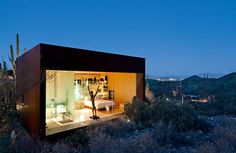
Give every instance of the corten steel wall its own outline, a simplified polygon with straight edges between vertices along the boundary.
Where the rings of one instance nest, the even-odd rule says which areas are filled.
[[[40,107],[41,109],[40,100],[40,75],[41,77],[40,70],[40,46],[36,46],[36,47],[25,53],[19,57],[17,59],[16,83],[17,97],[17,105],[21,107],[22,108],[18,110],[20,114],[20,118],[22,121],[24,126],[30,134],[31,135],[35,138],[39,136],[40,128]]]
[[[42,138],[45,137],[45,113],[46,109],[45,105],[46,93],[46,70],[56,70],[79,71],[92,71],[115,72],[124,72],[137,73],[137,87],[136,91],[137,95],[143,100],[145,96],[145,59],[143,58],[134,57],[94,51],[57,46],[44,44],[40,44],[35,47],[18,58],[17,59],[17,103],[21,104],[22,95],[24,95],[24,105],[21,111],[23,121],[26,128],[30,133],[31,135]]]

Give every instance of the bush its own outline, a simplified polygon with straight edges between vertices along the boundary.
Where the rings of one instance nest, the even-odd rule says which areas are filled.
[[[184,150],[189,150],[186,146],[190,145],[189,140],[185,135],[185,133],[178,133],[175,128],[172,124],[167,125],[162,122],[157,123],[150,128],[146,128],[142,130],[129,131],[129,135],[119,135],[119,136],[107,133],[102,129],[103,125],[95,130],[96,135],[91,135],[89,141],[89,152],[94,153],[106,152],[107,153],[131,153],[136,152],[143,153],[168,152],[180,152]],[[112,131],[115,132],[117,131]]]
[[[179,133],[175,130],[175,126],[172,124],[171,123],[167,125],[162,122],[158,122],[160,123],[156,123],[153,127],[152,135],[153,139],[155,139],[158,145],[158,146],[162,146],[169,145],[178,146],[182,145],[189,144],[185,138],[181,133]]]
[[[52,152],[55,153],[71,153],[72,152],[71,148],[67,145],[63,143],[58,142],[58,143],[55,144],[52,148]]]
[[[103,123],[96,125],[90,127],[88,131],[90,132],[88,134],[90,138],[96,137],[97,133],[102,133],[115,138],[126,137],[133,132],[136,131],[136,128],[133,122],[128,122],[124,120],[120,119],[117,120],[112,121],[104,123]]]
[[[18,141],[14,143],[12,141],[9,134],[7,133],[3,133],[5,134],[1,134],[0,137],[0,152],[3,153],[28,153],[29,151],[24,149],[25,147],[24,145],[23,148],[22,148],[21,144],[23,142],[19,141]]]
[[[136,123],[141,127],[150,125],[151,121],[152,123],[152,117],[151,119],[152,113],[150,107],[147,103],[141,100],[137,97],[134,97],[131,103],[126,104],[124,109],[126,114],[130,120],[132,120]]]
[[[96,137],[90,139],[89,146],[91,153],[99,153],[103,152],[110,153],[131,153],[135,152],[142,153],[153,153],[158,152],[158,146],[156,145],[156,141],[153,139],[151,137],[148,133],[143,133],[140,135],[134,137],[122,138],[114,138],[104,133],[98,133]]]
[[[35,143],[32,139],[27,133],[18,121],[13,122],[15,123],[5,125],[0,131],[0,152],[3,153],[5,152],[10,153],[28,153],[36,147]]]
[[[14,120],[15,120],[16,116],[16,109],[15,96],[15,81],[10,78],[7,73],[7,70],[0,70],[0,127],[4,126],[4,125],[8,124]]]
[[[236,115],[236,94],[234,93],[225,93],[223,92],[218,94],[215,101],[212,101],[208,103],[192,103],[195,109],[203,115],[213,116],[222,115]]]
[[[87,128],[82,128],[84,129],[76,129],[75,132],[74,132],[68,136],[66,138],[62,139],[62,141],[68,144],[72,147],[80,147],[86,145],[87,145],[89,137],[88,136]]]
[[[206,152],[213,153],[232,153],[236,152],[236,129],[222,127],[218,127],[214,129],[212,137],[212,142],[207,142],[209,143],[204,144],[199,148],[198,153],[202,153]]]
[[[192,130],[202,130],[205,132],[207,132],[211,126],[199,118],[198,114],[193,108],[191,104],[187,102],[183,103],[178,101],[165,99],[161,99],[157,102],[150,104],[145,103],[147,102],[142,101],[136,97],[134,97],[132,103],[125,105],[125,114],[138,125],[142,127],[146,127],[151,125],[154,123],[161,121],[168,124],[170,123],[174,124],[175,128],[179,131],[182,132]]]

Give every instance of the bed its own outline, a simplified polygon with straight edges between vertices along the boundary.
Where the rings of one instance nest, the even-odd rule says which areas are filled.
[[[115,102],[113,100],[103,99],[95,99],[95,103],[96,109],[102,109],[111,107],[115,105]],[[92,107],[92,103],[90,99],[88,99],[84,101],[84,105],[87,107],[93,108]]]

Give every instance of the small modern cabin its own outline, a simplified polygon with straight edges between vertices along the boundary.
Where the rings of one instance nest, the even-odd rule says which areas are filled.
[[[39,44],[22,55],[17,58],[16,85],[17,83],[17,110],[19,111],[21,120],[30,135],[36,138],[43,138],[47,136],[89,125],[98,122],[109,120],[120,117],[124,110],[124,104],[131,101],[135,95],[144,100],[145,88],[145,59],[143,58],[121,55],[81,49],[80,49],[44,44]],[[91,119],[92,111],[92,105],[88,89],[88,85],[95,93],[99,85],[98,93],[95,98],[95,102],[97,114],[100,118],[96,120]]]

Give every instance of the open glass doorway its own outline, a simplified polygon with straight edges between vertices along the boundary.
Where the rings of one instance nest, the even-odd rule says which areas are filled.
[[[47,70],[46,89],[46,135],[50,135],[56,133],[80,127],[88,125],[96,122],[89,117],[92,115],[92,103],[89,94],[88,89],[88,85],[91,90],[95,92],[99,86],[98,92],[95,98],[95,105],[97,110],[97,114],[100,118],[100,120],[109,120],[120,115],[124,112],[124,104],[131,101],[133,97],[137,95],[137,73],[103,72],[77,71],[69,71]]]

